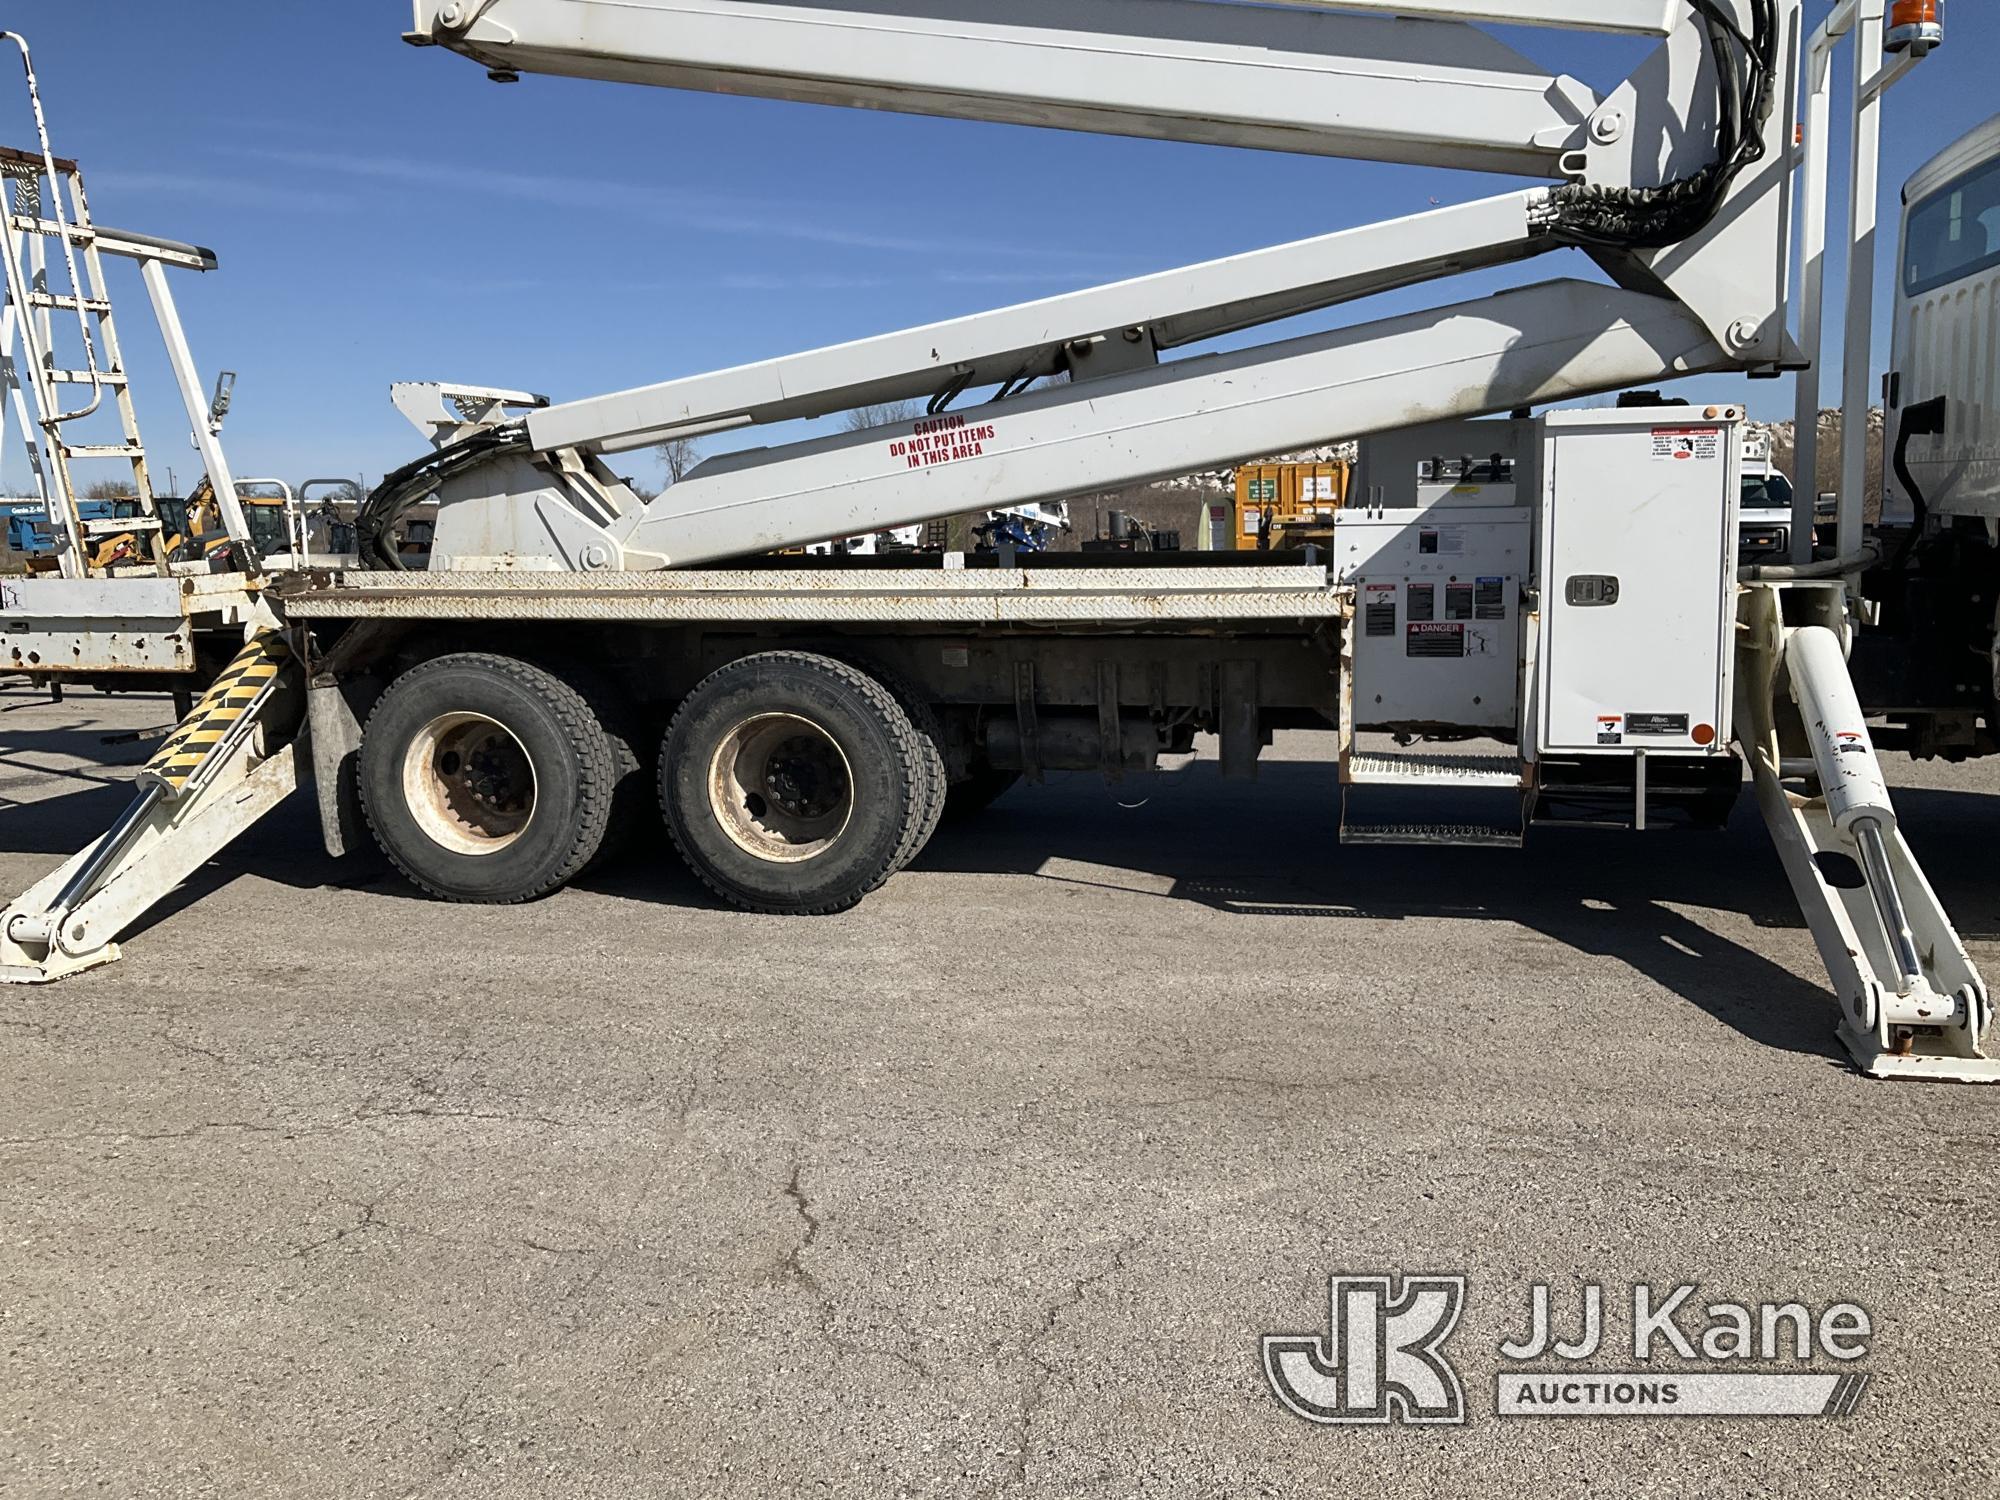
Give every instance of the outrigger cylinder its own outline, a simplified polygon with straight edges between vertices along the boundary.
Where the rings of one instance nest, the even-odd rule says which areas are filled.
[[[1788,647],[1789,666],[1829,817],[1856,844],[1865,878],[1898,963],[1897,993],[1906,995],[1924,982],[1922,965],[1904,901],[1894,877],[1885,836],[1896,827],[1896,812],[1836,635],[1826,627],[1806,627],[1793,634]]]

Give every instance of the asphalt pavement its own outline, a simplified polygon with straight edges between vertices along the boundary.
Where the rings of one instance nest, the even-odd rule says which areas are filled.
[[[128,940],[122,962],[53,987],[0,991],[0,1489],[11,1495],[989,1496],[1989,1496],[2000,1491],[2000,1293],[1995,1281],[1997,1089],[1869,1083],[1845,1063],[1819,963],[1749,799],[1723,834],[1539,832],[1525,851],[1340,849],[1331,737],[1284,736],[1255,783],[1222,783],[1211,764],[1113,789],[1085,776],[1015,790],[850,914],[800,921],[720,911],[658,839],[570,891],[525,909],[459,909],[420,898],[375,859],[328,860],[303,798],[251,833]],[[1606,1369],[1630,1369],[1629,1289],[1699,1283],[1692,1301],[1859,1303],[1870,1315],[1866,1393],[1851,1416],[1778,1420],[1495,1417],[1500,1340],[1521,1333],[1536,1282],[1571,1324],[1582,1284],[1607,1289]],[[1463,1275],[1464,1311],[1445,1348],[1467,1396],[1462,1425],[1315,1425],[1281,1407],[1262,1371],[1262,1335],[1326,1333],[1330,1274]],[[112,821],[146,747],[101,738],[171,718],[164,700],[0,693],[0,887],[11,896]],[[2000,767],[1892,766],[1907,834],[1988,974],[2000,974]]]

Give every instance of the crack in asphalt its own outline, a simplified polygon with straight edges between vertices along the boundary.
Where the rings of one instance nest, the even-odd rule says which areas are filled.
[[[1062,1295],[1044,1306],[1039,1325],[1023,1346],[1020,1355],[1035,1367],[1035,1373],[1023,1384],[1017,1402],[1010,1480],[1016,1485],[1025,1486],[1028,1481],[1029,1456],[1028,1447],[1033,1427],[1047,1401],[1051,1383],[1060,1380],[1064,1385],[1074,1384],[1043,1356],[1041,1350],[1054,1336],[1063,1314],[1081,1305],[1089,1289],[1126,1269],[1132,1254],[1144,1241],[1144,1235],[1125,1238],[1114,1250],[1110,1263],[1094,1272],[1073,1279]]]
[[[803,1262],[803,1256],[816,1240],[821,1228],[821,1220],[813,1213],[811,1201],[801,1187],[802,1164],[796,1161],[792,1165],[789,1179],[783,1190],[784,1195],[794,1206],[804,1226],[804,1232],[799,1242],[788,1251],[782,1263],[786,1273],[807,1287],[823,1300],[823,1292],[817,1277]]]
[[[819,1337],[838,1360],[860,1357],[886,1358],[905,1367],[926,1381],[934,1380],[934,1373],[920,1356],[904,1348],[861,1342],[841,1332],[837,1325],[835,1300],[803,1258],[820,1238],[824,1222],[802,1184],[803,1163],[795,1159],[781,1195],[790,1202],[803,1226],[801,1236],[778,1264],[782,1278],[803,1288],[812,1300]],[[913,1342],[920,1337],[899,1319],[898,1327]]]
[[[316,1251],[339,1243],[372,1230],[391,1228],[387,1223],[378,1217],[378,1208],[395,1190],[391,1189],[373,1200],[359,1204],[360,1213],[355,1222],[338,1227],[331,1234],[295,1247],[287,1252],[290,1259],[304,1260]]]
[[[227,1065],[230,1060],[221,1053],[196,1045],[175,1034],[175,1026],[183,1012],[177,1009],[168,1011],[163,1024],[155,1037],[177,1055],[204,1058],[219,1064]]]
[[[542,1114],[415,1107],[362,1112],[333,1122],[288,1124],[241,1121],[209,1121],[170,1131],[100,1130],[0,1138],[0,1147],[82,1143],[91,1141],[148,1142],[191,1139],[213,1131],[231,1131],[299,1138],[333,1134],[357,1128],[367,1128],[381,1120],[422,1119],[541,1124],[577,1129],[591,1123]]]

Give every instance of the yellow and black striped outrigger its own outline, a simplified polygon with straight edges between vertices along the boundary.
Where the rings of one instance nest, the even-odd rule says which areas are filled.
[[[291,656],[282,632],[270,629],[253,637],[211,684],[177,728],[167,738],[139,774],[139,780],[176,799],[204,779],[241,735],[254,725],[256,712],[275,689]]]
[[[76,909],[98,896],[127,864],[140,833],[157,818],[190,828],[202,825],[201,791],[243,750],[294,660],[282,631],[271,629],[252,636],[138,775],[138,794],[111,829],[63,872],[61,887],[37,909],[9,909],[2,939],[23,957],[12,966],[14,977],[58,977],[62,973],[116,956],[115,935],[137,910],[116,915],[101,933],[87,920],[71,922]],[[179,844],[180,854],[153,866],[161,885],[138,909],[148,904],[247,823],[225,817]],[[231,798],[236,814],[255,818],[294,789],[295,778],[287,764],[279,775],[259,781],[251,799]]]

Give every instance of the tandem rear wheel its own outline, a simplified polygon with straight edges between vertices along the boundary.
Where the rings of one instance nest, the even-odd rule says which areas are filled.
[[[620,785],[638,766],[623,738],[608,730],[586,693],[550,670],[515,658],[485,653],[460,653],[435,658],[400,675],[369,713],[359,752],[359,798],[374,836],[392,863],[420,888],[449,901],[506,904],[532,900],[555,891],[590,864],[603,847]]]
[[[935,828],[944,803],[944,769],[930,712],[861,667],[824,655],[798,651],[770,651],[732,661],[709,676],[683,701],[666,734],[659,763],[659,796],[670,836],[690,869],[723,900],[748,910],[776,914],[823,914],[849,909],[914,858]]]
[[[732,661],[706,678],[681,702],[660,748],[657,790],[671,841],[693,873],[730,905],[772,914],[823,914],[849,909],[908,863],[927,842],[945,812],[947,775],[934,713],[902,684],[847,661],[803,651],[771,651]],[[609,682],[584,667],[562,670],[490,653],[458,653],[427,661],[396,678],[368,715],[359,755],[359,799],[377,841],[397,868],[422,889],[447,900],[495,904],[528,901],[549,894],[595,864],[619,834],[629,835],[650,821],[627,801],[643,780],[629,716]]]

